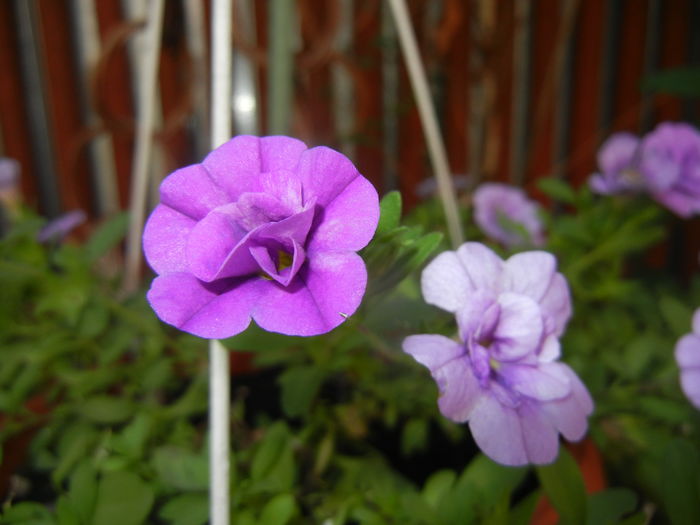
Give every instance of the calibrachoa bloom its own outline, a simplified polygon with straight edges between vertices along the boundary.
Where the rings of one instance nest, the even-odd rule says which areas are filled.
[[[518,188],[504,184],[492,183],[486,183],[479,186],[474,194],[474,220],[485,234],[509,247],[528,244],[538,246],[544,243],[543,227],[538,215],[538,205],[533,201],[528,199],[523,191]]]
[[[37,240],[42,243],[46,243],[51,241],[56,242],[60,242],[72,231],[86,221],[87,217],[83,210],[73,210],[62,215],[48,222],[37,234]]]
[[[207,338],[226,338],[243,331],[253,318],[262,329],[286,334],[308,336],[324,333],[336,327],[357,310],[365,290],[367,277],[364,261],[355,252],[367,245],[375,231],[379,216],[378,193],[345,156],[327,147],[308,148],[302,141],[282,136],[266,137],[238,136],[214,150],[200,163],[177,170],[164,180],[160,188],[161,204],[154,210],[145,227],[143,242],[146,258],[157,274],[147,295],[150,304],[162,320],[192,334]]]
[[[684,123],[662,123],[653,131],[644,137],[640,151],[639,169],[652,196],[659,202],[681,217],[687,217],[700,212],[700,133],[693,127]]]
[[[440,390],[439,407],[444,416],[457,422],[467,422],[478,446],[492,459],[505,465],[539,464],[552,462],[558,454],[558,433],[570,440],[582,439],[587,429],[587,416],[592,412],[593,404],[587,389],[568,365],[558,362],[560,353],[559,339],[571,314],[571,304],[568,286],[563,276],[556,271],[556,260],[551,254],[539,251],[523,252],[504,261],[481,243],[466,243],[457,250],[442,253],[427,266],[422,275],[422,291],[426,301],[455,314],[459,330],[459,342],[440,335],[415,335],[404,339],[403,350],[429,369]]]
[[[692,332],[682,337],[677,343],[675,349],[675,357],[680,369],[680,379],[682,390],[694,406],[700,409],[700,309],[697,309],[693,315],[692,324]]]
[[[620,132],[612,135],[601,145],[597,155],[597,161],[600,172],[593,174],[589,181],[590,188],[596,193],[607,195],[623,193],[636,192],[644,189],[644,182],[637,166],[637,157],[641,139],[630,133]]]

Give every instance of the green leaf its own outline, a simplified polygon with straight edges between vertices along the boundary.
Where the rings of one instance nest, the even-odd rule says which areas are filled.
[[[623,488],[611,488],[604,491],[593,494],[589,497],[587,507],[587,525],[610,525],[618,523],[621,518],[635,509],[637,501],[637,497],[631,490]]]
[[[50,512],[44,505],[33,502],[21,502],[5,508],[1,517],[2,519],[1,523],[5,524],[30,525],[48,525],[54,523]]]
[[[251,478],[258,483],[260,489],[284,491],[292,488],[296,476],[296,472],[290,438],[289,431],[284,423],[279,422],[270,426],[254,454],[251,467]]]
[[[85,246],[85,252],[89,261],[95,261],[101,257],[123,239],[127,232],[129,221],[129,215],[126,211],[117,214],[101,225],[93,234]]]
[[[296,503],[293,496],[289,494],[279,494],[266,504],[261,513],[258,524],[263,525],[284,525],[290,521],[298,511]]]
[[[540,190],[556,201],[568,204],[574,204],[576,200],[576,195],[572,187],[566,181],[551,177],[546,177],[538,180],[537,184]]]
[[[660,485],[664,504],[671,521],[675,525],[688,525],[700,523],[700,482],[699,478],[700,464],[697,450],[688,441],[681,439],[674,439],[668,443],[664,451],[661,469]]]
[[[298,417],[307,414],[312,402],[316,395],[325,377],[325,373],[316,366],[308,365],[294,367],[288,368],[279,378],[279,382],[281,389],[281,399],[282,409],[288,417]]]
[[[58,456],[59,460],[52,474],[52,478],[56,484],[61,483],[79,461],[86,457],[90,452],[96,441],[97,437],[97,433],[92,426],[84,424],[74,424],[64,431],[58,446]]]
[[[209,520],[209,503],[207,493],[190,493],[178,496],[168,501],[159,511],[159,517],[167,521],[171,525],[204,525]]]
[[[424,486],[422,492],[423,499],[432,507],[437,508],[442,499],[452,488],[456,480],[456,475],[454,471],[450,470],[443,470],[436,472],[429,477]]]
[[[78,410],[81,415],[90,421],[100,424],[111,424],[123,422],[131,416],[135,408],[131,401],[127,399],[107,396],[94,396],[78,406]]]
[[[94,511],[97,493],[96,472],[89,460],[83,460],[76,468],[70,480],[69,489],[67,496],[70,503],[81,523],[89,523]]]
[[[641,87],[643,91],[651,92],[664,93],[685,97],[695,97],[700,96],[700,68],[694,67],[678,68],[669,69],[657,72],[643,79]]]
[[[662,296],[659,302],[659,306],[664,320],[671,329],[675,337],[679,337],[691,331],[691,326],[692,310],[675,297],[669,296]]]
[[[403,428],[401,436],[401,451],[403,455],[409,455],[425,448],[428,440],[428,421],[423,418],[411,418],[406,423]]]
[[[378,235],[390,232],[399,226],[401,214],[402,205],[400,192],[396,191],[391,191],[382,198],[380,204],[380,217],[376,233]]]
[[[569,525],[586,523],[586,498],[585,487],[581,473],[578,466],[573,458],[566,449],[560,448],[558,459],[550,465],[538,466],[536,470],[543,489],[561,518],[561,522]]]
[[[171,487],[178,490],[206,490],[209,485],[209,469],[207,455],[200,453],[196,454],[182,447],[168,445],[157,449],[154,453],[153,464],[162,482]]]
[[[148,516],[154,501],[154,494],[152,488],[137,475],[127,471],[118,471],[105,474],[98,485],[95,512],[92,525],[142,525]]]

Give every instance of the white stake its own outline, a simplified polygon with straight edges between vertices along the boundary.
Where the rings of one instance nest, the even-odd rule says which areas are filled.
[[[209,464],[210,468],[210,525],[228,525],[230,520],[229,499],[230,484],[229,473],[229,423],[230,377],[228,352],[218,340],[210,340],[209,348],[210,366],[209,420],[210,424]],[[212,149],[217,147],[229,139],[231,135],[231,113],[232,17],[232,0],[214,0],[212,7],[212,53],[211,76],[212,80],[211,123],[211,143]]]
[[[420,56],[412,26],[404,0],[388,0],[395,20],[403,54],[407,67],[428,147],[429,152],[445,214],[450,238],[453,246],[458,247],[463,241],[463,234],[457,206],[457,201],[452,183],[445,147],[440,134],[434,107],[431,100],[426,77]]]

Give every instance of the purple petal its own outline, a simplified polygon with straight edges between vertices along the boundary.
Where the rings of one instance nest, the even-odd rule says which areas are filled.
[[[254,232],[256,239],[264,239],[277,241],[291,253],[293,249],[292,241],[304,246],[315,215],[315,207],[312,202],[309,207],[296,214],[276,222],[271,222],[262,226]]]
[[[354,253],[329,253],[317,254],[312,258],[307,259],[307,265],[303,267],[291,284],[286,288],[274,283],[257,305],[253,313],[253,317],[258,325],[265,330],[291,335],[309,336],[328,332],[343,322],[347,316],[352,315],[359,305],[365,290],[367,278],[366,268],[361,257]]]
[[[541,251],[530,251],[516,254],[512,256],[504,263],[503,290],[526,295],[538,303],[544,296],[556,272],[556,260],[552,254]]]
[[[523,441],[529,463],[536,464],[547,464],[553,462],[557,456],[559,445],[559,440],[558,433],[542,412],[539,406],[532,403],[523,403],[518,411],[522,430]]]
[[[561,354],[561,346],[559,341],[557,337],[553,336],[548,336],[543,343],[538,357],[540,362],[544,363],[547,362],[552,362],[560,358]]]
[[[150,265],[156,273],[160,274],[183,271],[187,271],[186,256],[186,247],[188,237],[196,223],[193,219],[163,204],[157,206],[151,214],[145,226],[142,240],[145,257]]]
[[[675,349],[675,358],[681,368],[692,367],[700,367],[700,336],[693,333],[694,334],[687,334],[678,340]]]
[[[237,205],[232,204],[213,211],[195,225],[189,236],[186,251],[189,271],[200,280],[210,282],[220,278],[247,275],[256,271],[258,266],[248,250],[245,241],[251,237],[233,218],[231,210]]]
[[[422,292],[426,302],[453,313],[462,308],[473,289],[471,282],[465,270],[456,253],[452,251],[447,251],[440,254],[428,264],[422,272],[421,281]]]
[[[565,397],[571,393],[571,386],[568,374],[555,363],[536,366],[503,363],[499,371],[499,375],[506,379],[508,386],[521,394],[540,401],[548,401]]]
[[[540,308],[545,318],[545,332],[559,336],[563,333],[567,323],[571,316],[572,312],[572,307],[570,294],[568,285],[564,276],[560,273],[556,273],[552,279],[549,287],[545,293],[544,297],[539,301]]]
[[[225,191],[215,184],[208,172],[201,164],[195,164],[175,171],[163,180],[160,186],[161,203],[195,220],[199,220],[206,216],[213,209],[229,202],[229,198]]]
[[[276,197],[265,193],[246,193],[241,195],[235,203],[229,205],[225,208],[222,207],[238,224],[244,231],[251,231],[260,226],[273,222],[279,221],[293,214],[294,210],[281,203]]]
[[[270,277],[282,285],[287,286],[295,276],[305,261],[305,252],[302,246],[298,243],[294,241],[292,260],[292,264],[285,268],[278,270],[277,265],[269,253],[269,249],[263,246],[254,246],[250,248],[250,253],[264,272]]]
[[[493,335],[494,341],[492,348],[494,357],[499,360],[515,360],[535,351],[539,346],[543,333],[543,324],[539,306],[531,298],[521,295],[510,293],[504,293],[499,296],[499,304],[501,308],[499,322]]]
[[[496,302],[493,292],[485,290],[477,290],[465,298],[463,306],[457,311],[456,318],[459,329],[460,336],[463,341],[468,341],[470,336],[479,339],[491,339],[500,317],[500,307]]]
[[[700,308],[698,308],[694,313],[692,319],[692,331],[696,334],[700,336]]]
[[[261,172],[270,172],[280,170],[284,170],[293,172],[297,169],[299,161],[303,153],[307,150],[307,146],[300,140],[284,136],[268,136],[260,139]]]
[[[324,146],[320,146],[305,151],[301,156],[297,170],[297,174],[302,182],[305,201],[315,196],[317,204],[323,207],[329,204],[344,191],[349,184],[356,178],[361,176],[350,160],[342,154]]]
[[[260,279],[253,279],[226,283],[232,287],[228,290],[219,289],[224,283],[219,283],[215,286],[206,286],[189,273],[173,273],[157,277],[153,282],[147,296],[149,302],[161,320],[182,330],[204,338],[220,339],[230,337],[246,329],[250,322],[250,311],[271,282]]]
[[[363,177],[357,177],[332,201],[325,206],[320,217],[320,222],[315,229],[306,249],[311,253],[326,251],[355,251],[364,247],[372,238],[376,229],[379,218],[379,209],[377,192],[371,183]]]
[[[405,338],[402,345],[403,351],[411,355],[416,361],[425,366],[433,373],[437,368],[441,367],[450,361],[464,354],[462,345],[444,336],[440,335],[425,334],[423,335],[415,335]]]
[[[693,368],[695,369],[682,370],[680,377],[681,386],[683,391],[686,396],[696,408],[700,409],[700,368]]]
[[[594,408],[593,401],[585,386],[574,372],[564,363],[557,364],[568,374],[571,387],[571,394],[565,398],[541,404],[543,411],[547,416],[552,425],[569,441],[577,441],[585,435],[588,427],[587,416],[591,414]]]
[[[248,192],[261,192],[260,173],[261,169],[260,148],[260,141],[258,137],[242,135],[233,138],[215,149],[202,161],[202,165],[206,168],[215,184],[221,188],[228,194],[229,202],[235,202],[241,194]]]
[[[494,252],[483,244],[471,242],[466,242],[457,251],[457,255],[471,283],[473,289],[483,289],[495,291],[500,291],[502,288],[502,276],[504,268],[504,264],[501,258],[497,256]]]
[[[496,399],[489,395],[482,395],[474,406],[469,419],[469,426],[474,439],[481,450],[493,460],[502,464],[512,466],[523,465],[528,462],[528,458],[519,417],[515,409],[503,406]]]
[[[638,137],[630,133],[624,132],[619,132],[610,136],[600,147],[597,157],[599,167],[603,173],[616,173],[623,170],[632,164],[640,141]]]
[[[266,172],[261,175],[261,182],[263,189],[267,194],[276,198],[284,207],[292,212],[296,212],[302,209],[303,205],[302,200],[302,187],[301,182],[296,174],[290,171],[284,170],[275,170],[277,171]]]
[[[451,360],[443,366],[436,369],[432,374],[437,383],[441,395],[438,400],[439,409],[444,416],[456,422],[465,422],[471,417],[472,411],[482,394],[478,381],[474,375],[467,358]]]

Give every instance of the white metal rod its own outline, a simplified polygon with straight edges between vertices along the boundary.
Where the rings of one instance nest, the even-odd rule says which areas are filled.
[[[439,193],[445,213],[448,230],[452,245],[457,248],[463,241],[463,234],[458,210],[456,197],[452,183],[445,146],[440,133],[434,107],[431,100],[426,77],[406,5],[404,0],[389,0],[392,11],[396,24],[402,50],[407,67],[427,143],[428,148],[436,179]]]
[[[209,456],[210,474],[210,524],[215,525],[228,525],[230,518],[229,436],[230,384],[229,357],[228,352],[218,340],[210,340],[209,348],[210,360],[210,401],[209,406],[210,436]],[[232,60],[232,0],[214,0],[212,8],[212,61],[211,82],[212,96],[210,121],[211,125],[211,148],[217,147],[229,139],[231,134],[231,82]]]

